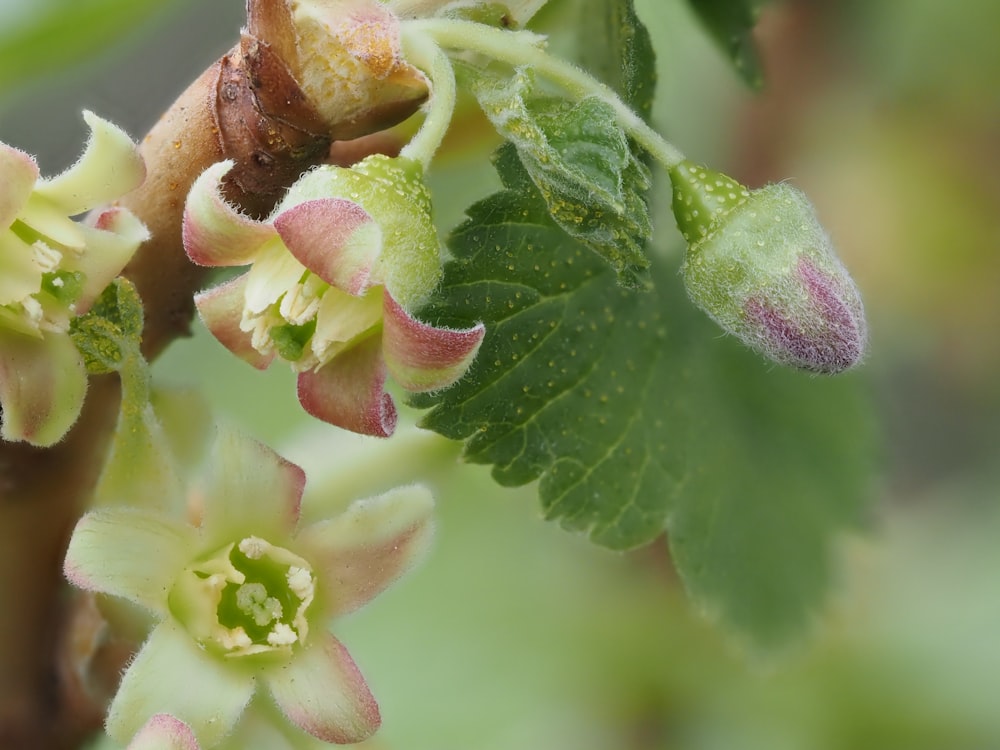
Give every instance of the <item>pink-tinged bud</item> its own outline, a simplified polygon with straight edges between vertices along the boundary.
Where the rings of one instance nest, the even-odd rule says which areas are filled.
[[[787,184],[773,184],[751,191],[728,177],[684,161],[670,172],[674,187],[673,208],[679,229],[689,244],[683,271],[690,298],[721,326],[755,350],[778,363],[818,373],[835,374],[860,363],[867,347],[867,329],[860,293],[834,251],[806,196]]]

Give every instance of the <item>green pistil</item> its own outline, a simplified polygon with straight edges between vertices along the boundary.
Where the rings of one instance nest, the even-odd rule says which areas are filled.
[[[231,630],[241,626],[255,645],[270,645],[268,638],[277,623],[283,623],[294,630],[294,616],[302,604],[302,600],[289,588],[288,576],[289,566],[279,564],[265,556],[258,559],[252,559],[235,547],[230,554],[230,561],[247,579],[241,584],[230,582],[223,591],[218,608],[218,622]]]
[[[306,614],[314,594],[314,577],[306,561],[283,548],[274,546],[258,537],[246,537],[237,544],[232,544],[187,569],[175,585],[170,596],[170,608],[197,641],[207,648],[227,656],[246,656],[276,652],[284,653],[305,639],[308,629]]]
[[[303,355],[304,351],[316,329],[316,322],[315,318],[301,325],[289,324],[272,327],[269,332],[270,337],[274,341],[277,352],[282,359],[291,362],[298,361]]]

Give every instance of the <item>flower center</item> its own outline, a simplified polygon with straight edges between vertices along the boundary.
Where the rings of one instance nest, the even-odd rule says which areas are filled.
[[[251,334],[251,342],[255,349],[266,354],[274,352],[300,372],[322,366],[342,351],[373,332],[381,323],[383,312],[383,286],[374,286],[359,296],[349,294],[327,284],[308,271],[304,279],[282,293],[278,300],[256,315],[245,310],[240,329]]]
[[[178,578],[168,598],[171,611],[200,645],[225,656],[232,657],[268,653],[290,653],[292,648],[305,640],[308,630],[306,614],[315,594],[315,579],[308,562],[286,549],[275,546],[258,537],[249,536],[189,565]]]

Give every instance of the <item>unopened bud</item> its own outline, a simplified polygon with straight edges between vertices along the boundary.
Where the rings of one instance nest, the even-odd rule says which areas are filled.
[[[684,161],[670,172],[673,183],[673,209],[679,228],[689,245],[682,273],[691,299],[721,326],[755,350],[774,361],[813,372],[833,374],[857,365],[866,351],[867,332],[860,292],[836,255],[806,196],[787,184],[773,184],[751,191],[728,177]]]

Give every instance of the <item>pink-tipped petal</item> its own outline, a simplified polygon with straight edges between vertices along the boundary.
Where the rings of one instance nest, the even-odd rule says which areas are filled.
[[[241,213],[224,198],[221,191],[221,181],[234,165],[230,160],[215,164],[204,171],[193,184],[186,201],[182,227],[183,243],[190,261],[203,266],[237,266],[251,263],[261,246],[277,235],[274,228],[268,224],[256,221]]]
[[[150,235],[146,227],[136,216],[126,209],[117,207],[93,213],[80,228],[85,237],[86,249],[80,256],[64,256],[63,268],[67,270],[80,270],[85,274],[84,286],[77,304],[76,314],[84,313],[100,294],[121,272],[141,243],[149,239]]]
[[[195,305],[203,322],[216,339],[234,354],[258,369],[266,369],[273,359],[273,354],[263,354],[253,347],[251,335],[240,328],[245,300],[245,292],[248,274],[243,274],[235,278],[197,294],[194,298]]]
[[[300,373],[298,380],[298,397],[304,409],[313,416],[326,422],[358,433],[387,438],[394,432],[398,416],[394,403],[384,388],[386,372],[381,353],[381,343],[377,335],[373,335],[340,354],[317,370]]]
[[[231,428],[220,427],[211,461],[211,476],[205,488],[206,501],[202,526],[207,537],[234,540],[243,535],[260,535],[277,544],[282,533],[290,535],[298,521],[300,503],[305,484],[305,474],[300,467],[284,459],[268,447]]]
[[[1,437],[10,441],[25,441],[40,447],[47,447],[59,441],[76,421],[82,408],[87,387],[87,374],[82,358],[69,336],[62,334],[47,334],[40,339],[0,330],[0,406],[2,410]]]
[[[256,680],[251,672],[211,656],[200,648],[185,631],[169,620],[156,626],[126,672],[107,714],[106,729],[112,738],[123,744],[136,734],[153,715],[164,713],[169,714],[188,725],[204,747],[215,746],[232,730],[253,694]]]
[[[3,177],[0,187],[0,231],[10,227],[27,201],[39,176],[39,169],[34,159],[26,153],[0,142],[0,173]]]
[[[335,198],[306,201],[281,213],[274,219],[274,225],[289,251],[300,263],[329,284],[353,295],[361,295],[368,287],[372,267],[381,250],[381,230],[368,213],[353,201]]]
[[[332,610],[330,616],[338,616],[356,610],[384,590],[424,556],[433,537],[432,517],[434,502],[429,490],[419,484],[395,489],[378,497],[355,501],[345,512],[334,518],[316,523],[303,530],[298,539],[319,573],[317,577]]]
[[[387,293],[384,298],[383,349],[386,365],[393,379],[406,390],[417,392],[436,390],[452,384],[464,374],[474,359],[486,332],[482,323],[465,330],[436,328],[421,322],[410,315]]]
[[[313,736],[327,742],[343,744],[360,742],[369,737],[380,727],[381,719],[377,704],[360,672],[344,646],[329,634],[317,634],[317,639],[287,665],[267,671],[264,677],[275,701],[288,720]]]
[[[194,733],[188,725],[168,714],[156,714],[147,722],[133,738],[126,750],[199,750],[199,746]]]
[[[123,597],[162,616],[167,615],[167,596],[175,576],[190,559],[196,540],[196,531],[191,527],[161,515],[128,507],[116,507],[91,511],[81,518],[73,532],[64,562],[64,573],[70,582],[82,589]]]
[[[91,130],[91,135],[83,154],[76,163],[58,176],[40,182],[36,192],[57,207],[65,216],[72,216],[117,199],[139,186],[145,178],[145,165],[135,145],[127,134],[118,127],[86,110],[82,116]]]

